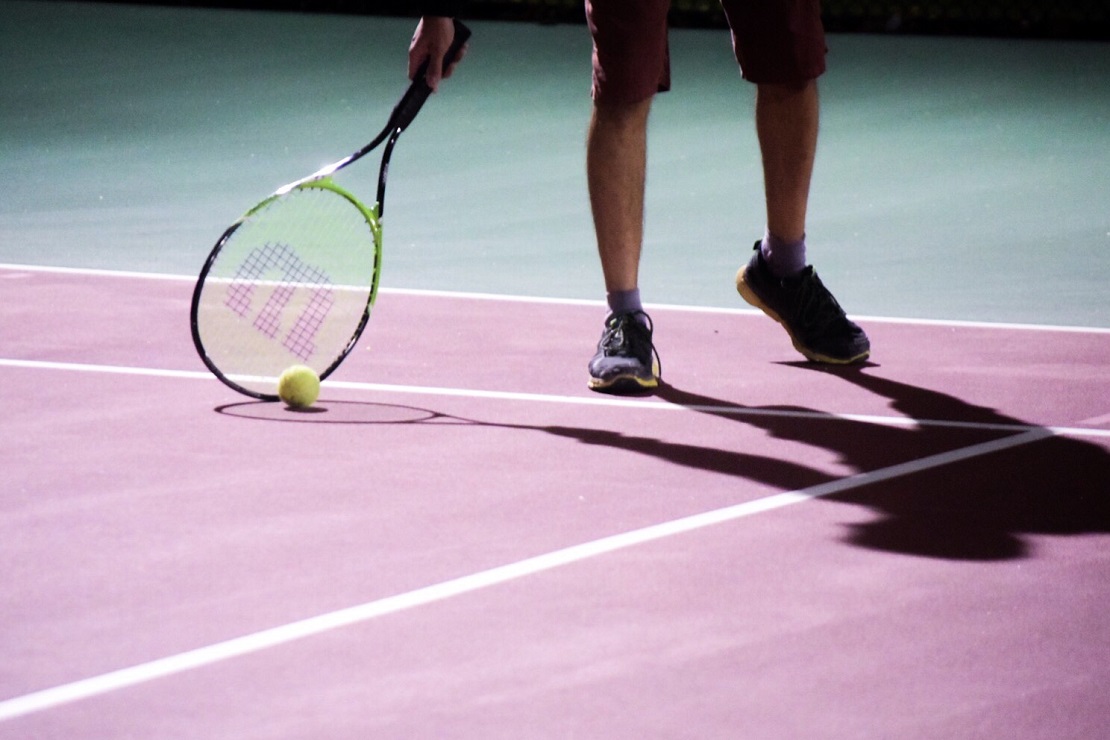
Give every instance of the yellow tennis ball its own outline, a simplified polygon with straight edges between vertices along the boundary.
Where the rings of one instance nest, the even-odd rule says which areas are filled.
[[[309,407],[318,399],[320,388],[320,380],[314,370],[304,365],[295,365],[286,369],[280,376],[278,380],[278,396],[289,408],[300,409]]]

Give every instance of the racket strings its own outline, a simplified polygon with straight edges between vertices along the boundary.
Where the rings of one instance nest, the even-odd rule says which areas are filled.
[[[196,330],[210,359],[226,375],[240,377],[239,384],[259,393],[273,393],[273,379],[292,363],[307,364],[323,376],[350,350],[351,340],[365,321],[373,296],[379,264],[378,228],[373,216],[343,191],[316,184],[300,187],[264,203],[249,214],[227,238],[206,276],[196,316]]]
[[[287,349],[294,355],[306,361],[316,352],[316,345],[314,340],[335,303],[331,288],[317,288],[312,291],[308,304],[304,310],[298,317],[282,344]]]

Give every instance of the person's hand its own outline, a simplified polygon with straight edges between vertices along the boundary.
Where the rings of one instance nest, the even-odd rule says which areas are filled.
[[[414,78],[420,66],[426,59],[430,62],[424,79],[434,92],[442,79],[449,78],[458,62],[465,56],[467,46],[464,45],[457,57],[445,70],[442,65],[442,61],[454,38],[454,24],[451,18],[426,16],[421,19],[416,28],[409,50],[408,76],[410,80]]]

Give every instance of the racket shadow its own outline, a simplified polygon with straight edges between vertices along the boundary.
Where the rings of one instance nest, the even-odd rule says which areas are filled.
[[[413,424],[429,421],[438,416],[438,412],[409,405],[358,401],[341,401],[321,399],[311,407],[303,409],[294,409],[287,407],[280,401],[252,400],[220,405],[213,409],[216,413],[226,416],[262,422],[340,425],[370,425]]]
[[[213,409],[217,414],[258,422],[339,425],[411,425],[477,427],[541,433],[591,446],[604,447],[650,457],[693,470],[729,475],[773,484],[784,489],[801,488],[830,480],[831,476],[814,470],[806,465],[722,447],[682,443],[605,428],[561,425],[547,425],[473,419],[418,406],[377,402],[321,399],[310,409],[296,410],[285,407],[280,401],[251,400],[220,405]]]

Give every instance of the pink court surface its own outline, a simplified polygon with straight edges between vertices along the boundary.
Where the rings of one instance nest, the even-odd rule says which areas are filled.
[[[5,738],[846,738],[1092,738],[1110,735],[1110,331],[861,319],[876,348],[866,367],[827,371],[801,361],[775,323],[751,312],[652,307],[665,384],[656,395],[625,400],[590,393],[584,369],[603,316],[599,304],[384,291],[363,340],[307,413],[238,396],[205,371],[188,337],[189,279],[6,266],[0,268],[5,307],[0,365],[5,479],[0,537],[5,586],[0,619],[0,737]]]

